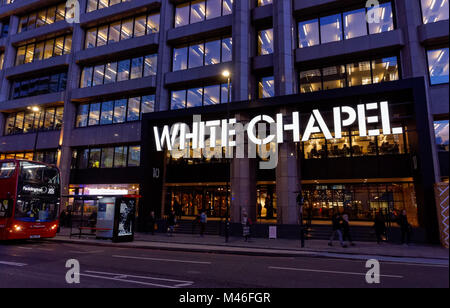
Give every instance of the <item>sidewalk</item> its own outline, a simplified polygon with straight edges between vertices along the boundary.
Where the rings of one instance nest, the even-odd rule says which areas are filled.
[[[342,248],[337,241],[332,247],[328,247],[328,242],[323,240],[307,240],[304,248],[300,248],[300,241],[298,240],[256,238],[246,242],[240,237],[230,237],[229,242],[225,243],[224,237],[210,235],[202,237],[198,235],[184,234],[176,234],[172,237],[159,233],[154,235],[142,233],[136,233],[134,242],[128,243],[113,243],[107,240],[98,240],[93,237],[69,238],[69,230],[62,230],[54,240],[79,244],[116,247],[152,249],[182,251],[251,255],[289,257],[300,257],[304,256],[355,259],[362,259],[366,260],[372,257],[379,260],[418,263],[427,263],[449,265],[449,250],[439,246],[427,245],[417,245],[403,246],[399,244],[387,243],[379,244],[370,242],[356,242],[354,247]]]

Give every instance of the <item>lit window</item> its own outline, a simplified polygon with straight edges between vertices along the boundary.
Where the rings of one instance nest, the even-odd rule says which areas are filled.
[[[259,83],[259,98],[266,98],[273,97],[275,96],[274,89],[274,77],[272,76],[268,77],[261,78],[261,79]]]
[[[128,100],[128,106],[127,121],[138,121],[140,117],[140,97],[133,97]]]
[[[108,102],[103,102],[101,108],[101,112],[100,125],[105,125],[114,123],[113,122],[113,116],[114,102],[112,101],[106,101]]]
[[[196,0],[198,1],[193,1],[191,4],[191,9],[190,14],[191,14],[190,18],[190,22],[191,24],[203,21],[204,19],[205,21],[206,14],[205,1],[201,0]]]
[[[220,104],[220,85],[211,85],[213,86],[208,86],[204,87],[204,106]]]
[[[196,88],[192,89],[189,89],[187,92],[187,107],[189,108],[194,107],[198,107],[202,106],[203,102],[202,103],[203,97],[203,88]]]
[[[220,57],[221,41],[219,40],[213,40],[215,41],[210,41],[205,43],[205,65],[212,65],[220,63]]]
[[[449,120],[443,120],[441,121],[435,121],[434,123],[435,137],[436,144],[438,148],[439,151],[449,151]]]
[[[442,49],[431,50],[427,51],[428,63],[429,69],[430,81],[432,85],[440,84],[449,83],[449,48],[440,48]]]
[[[391,3],[387,1],[387,3],[382,4],[381,3],[379,7],[375,7],[368,10],[368,14],[374,14],[374,16],[379,17],[380,21],[379,23],[373,22],[368,24],[369,26],[369,33],[374,34],[391,31],[394,29],[393,14]]]
[[[372,61],[373,79],[373,83],[378,83],[390,81],[394,81],[399,79],[398,71],[397,58],[395,57],[391,57],[389,58],[385,58],[374,60]]]
[[[171,109],[173,110],[182,109],[186,108],[186,90],[183,90],[179,91],[172,91],[171,100]]]
[[[101,104],[99,103],[95,103],[90,105],[89,118],[88,126],[95,126],[99,124],[100,122],[100,112]]]
[[[206,19],[212,19],[221,16],[222,6],[221,8],[222,3],[222,0],[209,0],[207,1],[206,12]]]
[[[114,113],[113,122],[114,124],[123,123],[125,122],[126,118],[127,99],[119,99],[121,100],[116,100],[114,104]]]
[[[347,66],[348,82],[348,86],[353,87],[351,86],[367,85],[372,83],[371,70],[371,62],[369,61],[362,61],[364,62],[360,62],[349,64]]]
[[[265,30],[262,30],[258,32],[258,55],[262,55],[273,54],[273,43],[274,45],[273,38],[273,29],[269,29]]]
[[[449,0],[421,0],[423,20],[424,24],[436,22],[443,20],[449,20]]]
[[[337,65],[339,66],[335,66],[323,68],[323,89],[326,90],[340,88],[342,88],[346,86],[346,77],[345,66],[343,65]]]
[[[273,0],[258,0],[258,6],[264,6],[270,4],[274,3],[273,2]]]
[[[320,44],[319,39],[319,23],[317,19],[316,19],[308,21],[302,22],[299,23],[299,47],[302,48],[314,46]]]
[[[345,39],[349,39],[353,38],[367,35],[366,16],[366,9],[360,9],[349,12],[344,13],[343,17],[344,19],[344,31]]]
[[[190,3],[187,3],[179,5],[176,7],[175,18],[175,27],[179,27],[184,26],[189,24],[189,19]]]
[[[300,81],[301,93],[307,93],[312,92],[319,91],[322,89],[321,76],[321,71],[319,70],[310,70],[306,71],[300,72]]]
[[[342,26],[341,15],[339,14],[335,15],[320,18],[321,43],[324,44],[324,43],[340,41],[342,40],[342,31],[341,24]]]
[[[175,48],[173,54],[173,71],[176,71],[183,70],[187,69],[187,54],[188,48],[186,47],[183,47],[179,48]]]
[[[202,44],[198,44],[196,45],[191,45],[189,48],[189,68],[193,68],[203,66],[204,52],[204,45]]]

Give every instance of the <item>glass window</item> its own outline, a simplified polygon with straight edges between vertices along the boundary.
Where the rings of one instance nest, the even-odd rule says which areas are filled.
[[[321,71],[319,70],[310,70],[306,71],[300,72],[300,83],[301,93],[307,93],[312,92],[319,91],[322,89],[321,76]]]
[[[101,104],[99,103],[94,103],[90,105],[89,120],[88,125],[91,126],[99,125],[100,119],[100,112]]]
[[[156,33],[160,32],[159,31],[160,23],[160,14],[151,14],[153,15],[149,15],[147,19],[147,34]]]
[[[108,40],[108,25],[104,25],[106,26],[99,27],[97,35],[97,41],[96,46],[98,47],[106,45]]]
[[[187,69],[187,54],[188,48],[186,47],[183,47],[179,48],[175,48],[173,54],[173,71],[176,71],[183,70]]]
[[[20,18],[18,33],[20,33],[26,31],[27,31],[28,16],[24,16]]]
[[[105,73],[104,84],[107,84],[116,82],[117,72],[117,62],[113,62],[111,63],[107,63],[105,67]]]
[[[29,132],[33,130],[34,120],[34,118],[35,114],[29,112],[25,114],[25,117],[23,131],[25,133]]]
[[[436,22],[443,20],[449,20],[449,0],[421,0],[423,19],[424,24]]]
[[[87,12],[91,12],[97,10],[97,8],[98,0],[88,0],[87,8]]]
[[[270,4],[272,4],[273,1],[271,0],[258,0],[258,6],[264,6]]]
[[[258,55],[263,55],[272,54],[273,52],[273,29],[266,29],[268,30],[263,30],[258,32]]]
[[[140,117],[140,97],[129,98],[128,102],[127,121],[138,121]]]
[[[36,21],[37,15],[36,13],[32,13],[32,15],[31,13],[28,19],[27,30],[30,30],[35,29],[36,25]]]
[[[201,0],[196,0],[198,1],[192,1],[191,4],[191,11],[190,22],[191,24],[203,21],[204,19],[205,21],[206,10],[205,5],[205,1]]]
[[[61,21],[65,19],[65,3],[62,3],[58,5],[56,11],[56,18],[55,16],[56,21]]]
[[[92,48],[96,47],[97,29],[98,28],[91,28],[93,29],[88,29],[86,33],[85,48]]]
[[[194,68],[198,67],[203,66],[204,56],[204,45],[203,43],[201,44],[191,45],[189,48],[189,68]]]
[[[50,92],[55,93],[53,92],[58,92],[59,88],[59,74],[55,74],[50,76],[49,89]]]
[[[206,19],[212,19],[221,16],[222,6],[222,0],[207,0],[206,9]]]
[[[373,79],[373,83],[378,83],[382,82],[398,80],[399,79],[398,72],[397,57],[391,57],[389,58],[385,58],[374,60],[372,61]]]
[[[387,136],[381,135],[377,137],[378,141],[378,149],[379,155],[384,155],[403,154],[405,153],[404,149],[404,138],[403,140],[404,134],[399,134],[401,135],[389,135]]]
[[[54,124],[55,110],[54,108],[50,108],[45,110],[45,114],[44,129],[49,130],[53,129],[54,128]]]
[[[310,140],[307,140],[309,141],[303,143],[303,151],[306,159],[317,159],[326,158],[327,153],[326,144],[326,140],[323,135],[324,134],[312,134]]]
[[[182,4],[176,6],[175,19],[175,28],[187,25],[189,24],[190,6],[190,2]]]
[[[432,85],[440,84],[449,83],[449,47],[433,50],[428,50],[427,52],[430,81]]]
[[[25,60],[26,46],[21,46],[23,47],[19,47],[17,51],[16,62],[16,66],[19,65],[24,64]]]
[[[69,35],[65,37],[64,50],[64,54],[69,54],[71,52],[72,42],[72,35]]]
[[[233,8],[233,0],[223,0],[223,6],[222,15],[224,16],[232,14]]]
[[[327,142],[328,150],[328,156],[329,158],[342,157],[350,157],[351,153],[350,142],[349,133],[347,132],[342,132],[342,138],[338,139],[334,139]]]
[[[274,89],[274,77],[272,76],[268,77],[261,78],[261,79],[259,83],[259,98],[266,98],[273,97],[275,96]]]
[[[55,40],[53,39],[49,40],[48,39],[45,43],[44,58],[45,59],[47,59],[53,56],[53,52]]]
[[[114,124],[123,123],[125,122],[127,105],[127,101],[126,99],[122,99],[120,100],[116,100],[114,104]]]
[[[179,91],[172,91],[171,96],[171,109],[173,110],[182,109],[186,108],[186,90],[183,90]]]
[[[214,85],[210,86],[204,87],[204,106],[220,104],[220,94],[221,90],[220,85]]]
[[[100,168],[101,149],[97,148],[93,148],[95,149],[90,149],[89,158],[89,168]]]
[[[314,19],[308,21],[300,22],[298,32],[299,30],[299,46],[300,48],[304,48],[314,46],[320,44],[319,37],[319,24],[318,19]]]
[[[127,154],[127,147],[115,147],[114,150],[114,167],[117,168],[126,167],[126,166],[127,158],[126,160]]]
[[[100,66],[95,66],[94,69],[93,86],[103,85],[104,73],[105,65],[98,65]]]
[[[85,169],[88,167],[89,155],[89,149],[85,149],[83,150],[79,150],[79,152],[77,152],[81,155],[77,155],[78,157],[78,169]]]
[[[109,44],[120,41],[120,36],[121,22],[119,21],[114,23],[113,23],[109,26],[108,43]]]
[[[231,93],[230,93],[230,97],[228,97],[228,84],[222,84],[221,87],[221,103],[229,103],[227,102],[231,101]],[[232,91],[232,85],[230,82],[230,92]]]
[[[18,112],[16,115],[14,130],[14,133],[21,133],[23,132],[24,122],[24,116],[25,116],[24,112]]]
[[[132,59],[131,64],[131,72],[130,79],[133,79],[142,78],[143,70],[143,57],[138,57],[140,58],[136,58]]]
[[[192,89],[189,89],[187,92],[187,108],[196,107],[202,106],[203,94],[203,88],[196,88]]]
[[[352,134],[352,155],[355,156],[361,156],[376,155],[376,142],[375,137],[369,137],[371,136],[364,137],[360,137],[359,131],[353,131]]]
[[[13,134],[14,130],[15,114],[9,114],[6,119],[5,130],[5,134],[8,135]]]
[[[142,97],[141,108],[141,115],[145,113],[150,113],[155,111],[155,95],[147,95],[149,96],[144,96]]]
[[[54,56],[61,56],[63,53],[64,42],[64,38],[63,36],[55,39],[54,54]]]
[[[344,31],[345,39],[349,39],[353,38],[367,35],[366,12],[365,8],[344,13],[343,17],[344,19]]]
[[[390,31],[394,30],[393,13],[390,1],[386,3],[382,4],[381,3],[379,7],[374,7],[368,10],[368,14],[375,14],[374,16],[380,17],[380,22],[378,23],[375,22],[367,24],[369,25],[369,34],[373,34]],[[372,10],[376,10],[373,13]]]
[[[133,34],[133,19],[131,18],[127,19],[122,21],[121,34],[120,40],[124,40],[132,38]]]
[[[53,24],[55,21],[56,11],[57,7],[56,6],[52,6],[47,9],[46,23],[49,24]]]
[[[324,44],[324,43],[340,41],[342,40],[342,30],[341,26],[342,22],[340,13],[335,15],[320,18],[321,43]]]
[[[64,107],[58,107],[57,109],[56,107],[55,120],[55,129],[59,130],[60,129],[61,129],[63,121],[64,109]]]
[[[102,151],[101,164],[101,168],[112,168],[113,166],[114,152],[114,148],[103,148]]]
[[[117,80],[118,82],[126,80],[129,80],[130,70],[130,60],[123,60],[118,63],[118,73]]]
[[[434,123],[435,137],[436,144],[438,148],[439,151],[444,151],[448,152],[449,150],[449,120],[443,120],[441,121],[435,121]]]
[[[101,112],[100,125],[105,125],[112,124],[113,122],[113,115],[114,101],[106,101],[101,104]]]
[[[135,18],[134,27],[134,37],[138,37],[143,36],[146,34],[146,20],[147,16],[145,15],[141,16],[139,16]]]
[[[205,43],[205,65],[211,65],[220,63],[220,56],[221,50],[220,52],[221,46],[221,41],[219,40],[215,40],[213,41],[209,41]]]
[[[224,38],[222,41],[222,62],[228,62],[232,61],[232,39],[231,37],[229,38]]]
[[[39,11],[37,15],[36,27],[40,27],[46,24],[46,15],[47,11],[45,9],[40,11]]]
[[[128,167],[138,167],[140,164],[140,146],[130,146],[129,148],[128,163]]]
[[[326,90],[340,88],[342,88],[346,86],[346,79],[345,66],[343,65],[339,65],[337,66],[327,67],[323,69],[323,89]]]
[[[367,85],[372,83],[371,70],[371,65],[370,61],[362,61],[364,62],[359,62],[347,65],[348,83],[348,87],[363,85]]]
[[[81,80],[81,88],[90,87],[92,86],[92,79],[93,71],[93,67],[86,67],[84,68],[83,68]]]
[[[156,74],[157,72],[157,54],[152,54],[154,55],[149,55],[145,57],[144,64],[144,77],[157,75]]]
[[[34,49],[35,45],[33,44],[31,44],[27,46],[25,57],[25,63],[31,63],[33,61],[34,53]]]

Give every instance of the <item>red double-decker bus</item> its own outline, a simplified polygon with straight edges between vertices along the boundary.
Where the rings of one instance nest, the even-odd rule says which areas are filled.
[[[34,239],[39,238],[50,238],[56,236],[58,224],[58,211],[61,199],[60,178],[60,173],[57,167],[42,163],[22,160],[0,160],[0,240]]]

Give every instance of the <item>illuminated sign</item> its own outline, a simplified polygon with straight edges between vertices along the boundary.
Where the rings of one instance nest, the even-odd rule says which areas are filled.
[[[188,145],[192,150],[221,147],[225,148],[231,148],[239,146],[236,140],[239,134],[246,133],[249,141],[255,145],[260,146],[275,142],[280,144],[285,142],[284,137],[285,132],[292,132],[293,142],[308,142],[313,134],[322,133],[327,140],[343,138],[342,133],[344,128],[357,125],[360,137],[402,134],[404,130],[400,127],[391,127],[391,123],[388,102],[384,101],[379,103],[360,104],[354,108],[349,106],[333,107],[333,119],[334,137],[320,110],[314,109],[311,114],[302,135],[301,133],[300,118],[300,112],[292,112],[292,119],[290,123],[286,123],[283,114],[279,113],[273,118],[267,115],[259,115],[250,120],[243,130],[238,129],[237,119],[228,119],[208,121],[202,121],[195,117],[191,126],[185,123],[176,123],[171,126],[165,125],[161,131],[157,126],[153,127],[155,142],[157,151],[163,151],[165,147],[168,151],[179,150],[185,150]],[[268,136],[261,137],[256,131],[260,122],[265,123],[274,128]]]
[[[98,188],[100,189],[90,188],[86,188],[88,196],[89,195],[128,195],[128,190],[126,189],[104,189]]]
[[[25,185],[22,190],[23,192],[27,192],[33,194],[43,194],[54,195],[56,190],[56,188],[52,186],[47,187],[45,186],[39,187],[35,187],[27,185]]]

